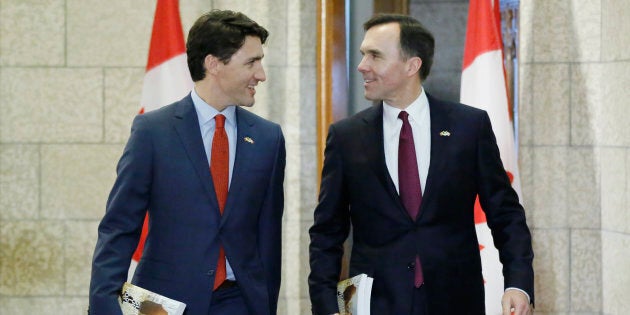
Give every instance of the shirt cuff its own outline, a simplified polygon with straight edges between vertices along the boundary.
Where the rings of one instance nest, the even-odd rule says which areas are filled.
[[[521,292],[525,294],[528,300],[528,303],[531,304],[531,300],[529,294],[525,291],[521,289],[513,287],[509,287],[505,289],[505,291],[512,290],[516,290]]]

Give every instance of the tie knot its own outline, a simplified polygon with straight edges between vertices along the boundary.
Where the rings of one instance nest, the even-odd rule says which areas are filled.
[[[408,121],[408,118],[409,114],[405,111],[401,111],[398,116],[398,118],[399,118],[404,122]]]
[[[216,128],[224,128],[225,120],[226,119],[225,116],[221,114],[217,114],[215,117]]]

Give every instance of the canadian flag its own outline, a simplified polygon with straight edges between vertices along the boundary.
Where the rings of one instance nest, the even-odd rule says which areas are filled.
[[[503,163],[513,187],[521,199],[520,183],[515,146],[513,127],[511,119],[504,65],[500,19],[499,0],[470,0],[464,53],[460,100],[462,103],[486,110],[489,115],[497,141]],[[494,246],[492,236],[483,211],[477,201],[475,208],[475,218],[476,228],[481,254],[483,274],[485,282],[486,313],[490,315],[501,314],[501,300],[504,290],[502,268],[497,250]]]
[[[192,90],[193,84],[187,64],[187,58],[179,10],[178,0],[157,0],[147,65],[143,85],[140,114],[175,102],[182,98]],[[128,279],[131,279],[142,254],[148,229],[148,214],[145,218],[140,241],[132,259],[128,275]]]

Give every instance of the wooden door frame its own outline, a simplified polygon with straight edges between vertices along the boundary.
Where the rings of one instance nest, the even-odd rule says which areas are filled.
[[[322,169],[327,130],[331,123],[345,117],[348,113],[349,104],[347,71],[346,23],[345,0],[318,0],[317,5],[317,37],[316,60],[317,86],[316,90],[317,118],[317,164],[318,170]],[[409,14],[409,0],[374,0],[374,13],[390,13]]]
[[[318,170],[322,170],[323,160],[323,155],[328,127],[333,122],[346,116],[348,109],[348,89],[347,76],[345,10],[345,0],[319,0],[317,7],[317,50],[316,54],[317,62],[317,89],[316,93],[317,113],[317,134]]]
[[[405,14],[409,14],[409,0],[374,0],[373,4],[375,13],[390,13]]]

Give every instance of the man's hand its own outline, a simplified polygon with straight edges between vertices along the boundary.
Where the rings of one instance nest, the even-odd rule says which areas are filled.
[[[502,314],[505,315],[532,315],[532,309],[529,304],[528,297],[524,293],[517,290],[513,290],[507,289],[504,294],[501,302],[503,311]]]

